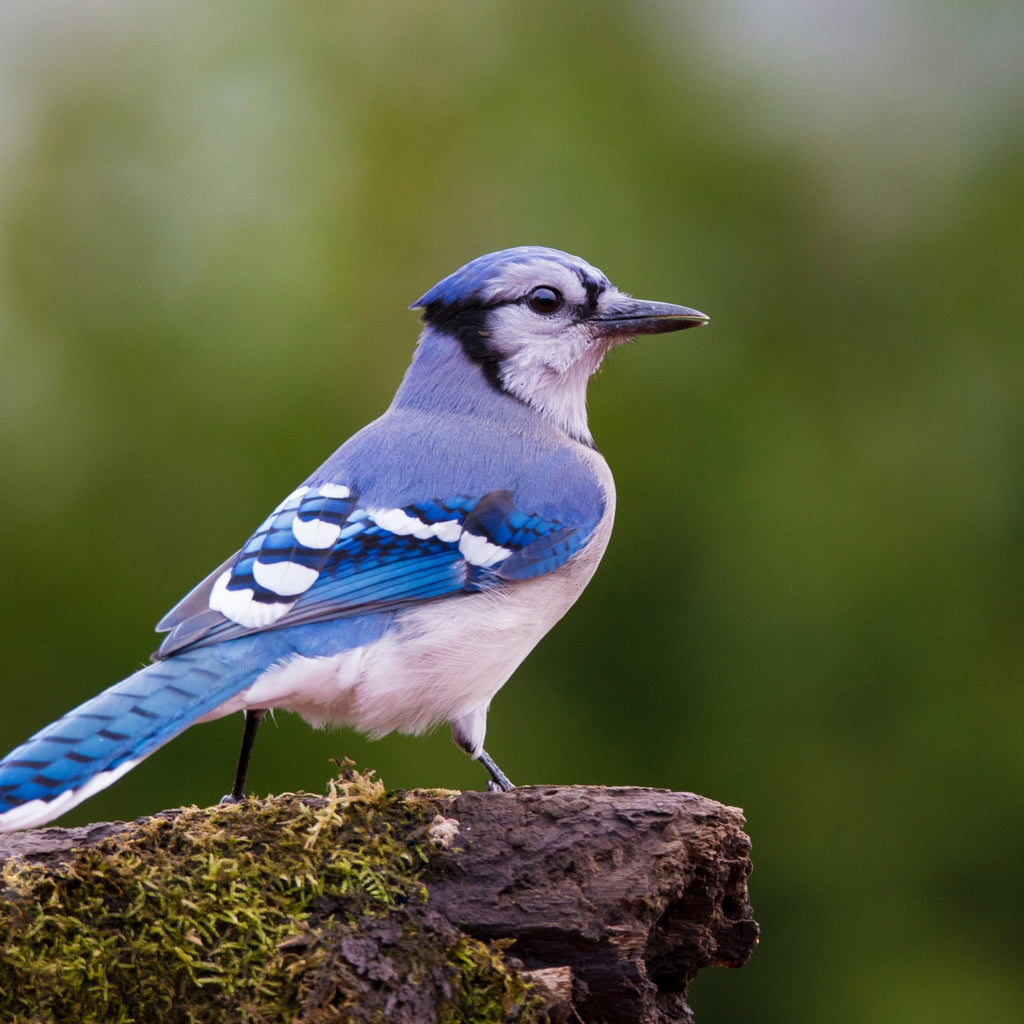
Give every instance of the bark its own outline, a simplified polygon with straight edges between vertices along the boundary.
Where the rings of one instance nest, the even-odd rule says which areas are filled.
[[[742,831],[742,812],[691,794],[638,788],[534,787],[517,790],[513,800],[492,800],[489,794],[463,793],[448,812],[460,823],[451,858],[440,861],[428,884],[433,904],[476,938],[513,938],[511,951],[529,971],[562,966],[572,973],[574,1010],[583,1021],[648,1022],[687,1021],[686,988],[699,970],[712,965],[743,966],[756,946],[758,931],[748,900],[746,881],[751,869],[749,840]]]
[[[288,940],[275,946],[295,984],[281,989],[294,1005],[247,1011],[249,1020],[363,1020],[382,1012],[391,1021],[486,1019],[467,987],[492,971],[509,972],[488,1004],[487,1019],[659,1024],[693,1020],[685,998],[688,984],[705,966],[743,966],[756,946],[758,931],[748,900],[749,851],[741,811],[695,795],[643,788],[524,787],[507,794],[422,792],[352,799],[343,812],[350,826],[356,813],[370,814],[359,836],[394,814],[396,841],[407,846],[429,899],[398,898],[387,913],[366,914],[325,891]],[[146,823],[107,823],[76,829],[46,829],[0,837],[0,860],[7,868],[29,865],[53,904],[52,879],[70,871],[82,878],[81,850],[94,850],[90,870],[103,874],[106,852],[113,858]],[[24,889],[24,878],[5,894],[13,909],[10,941],[15,942],[37,896]],[[210,984],[196,987],[197,1006],[186,1006],[190,989],[178,981],[175,1008],[197,1020],[222,1020],[200,1002],[213,996]],[[428,971],[412,964],[412,934],[448,952]],[[196,829],[197,815],[219,813],[213,809],[158,815],[161,833]],[[450,967],[471,962],[468,943],[488,953],[478,971]],[[97,913],[95,927],[127,930],[115,906],[108,919]],[[330,804],[330,799],[291,796],[301,812]],[[210,835],[220,842],[234,831],[219,818]],[[259,836],[260,857],[275,858],[272,839]],[[285,797],[238,805],[266,810]],[[189,845],[160,838],[162,852]],[[90,1017],[77,1007],[79,1019],[104,1020],[99,1012]],[[124,882],[110,889],[123,894]]]

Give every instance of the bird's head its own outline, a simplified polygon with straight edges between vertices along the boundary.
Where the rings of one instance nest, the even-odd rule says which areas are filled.
[[[603,273],[576,256],[551,248],[523,246],[481,256],[442,280],[411,306],[422,310],[427,325],[458,340],[466,357],[478,364],[492,386],[513,396],[549,418],[577,439],[589,442],[585,407],[587,382],[611,346],[638,335],[663,333],[706,324],[708,316],[695,310],[672,304],[637,300],[617,290]]]

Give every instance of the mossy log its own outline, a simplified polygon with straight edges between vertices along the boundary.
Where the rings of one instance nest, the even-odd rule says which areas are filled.
[[[756,945],[758,930],[746,897],[750,847],[739,811],[694,795],[639,788],[525,787],[506,794],[430,791],[387,793],[378,781],[345,768],[327,797],[291,794],[210,808],[169,811],[140,821],[18,833],[0,838],[4,890],[0,911],[0,1020],[15,1022],[274,1022],[592,1021],[649,1024],[691,1020],[685,988],[700,969],[710,965],[742,966]]]

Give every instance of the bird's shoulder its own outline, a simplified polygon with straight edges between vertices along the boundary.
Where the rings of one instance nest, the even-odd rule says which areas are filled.
[[[510,489],[524,506],[574,509],[579,513],[600,508],[611,477],[600,454],[536,417],[520,420],[449,414],[440,418],[418,409],[393,409],[354,435],[309,478],[310,483],[346,481],[370,502],[400,506],[406,502],[455,492],[480,496],[492,490]]]

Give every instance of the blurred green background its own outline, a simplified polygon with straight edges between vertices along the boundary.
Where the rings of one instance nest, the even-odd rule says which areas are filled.
[[[1019,924],[1022,907],[1024,476],[1024,8],[1018,2],[457,2],[301,4],[79,2],[0,6],[0,647],[3,659],[2,749],[140,665],[157,643],[152,624],[349,434],[384,409],[411,355],[419,323],[407,304],[470,257],[510,245],[543,243],[581,254],[636,296],[695,305],[713,317],[707,330],[647,339],[614,353],[591,389],[591,427],[619,483],[617,530],[596,582],[494,701],[487,746],[516,782],[634,784],[693,790],[744,808],[755,849],[751,893],[764,936],[746,970],[704,972],[691,997],[701,1022],[1019,1022],[1024,1016]],[[324,788],[335,755],[375,768],[389,787],[482,787],[483,773],[451,745],[447,732],[368,743],[348,731],[317,733],[287,713],[262,729],[250,785],[258,792]],[[194,729],[61,823],[142,815],[170,805],[214,802],[228,788],[242,723],[234,718]]]

